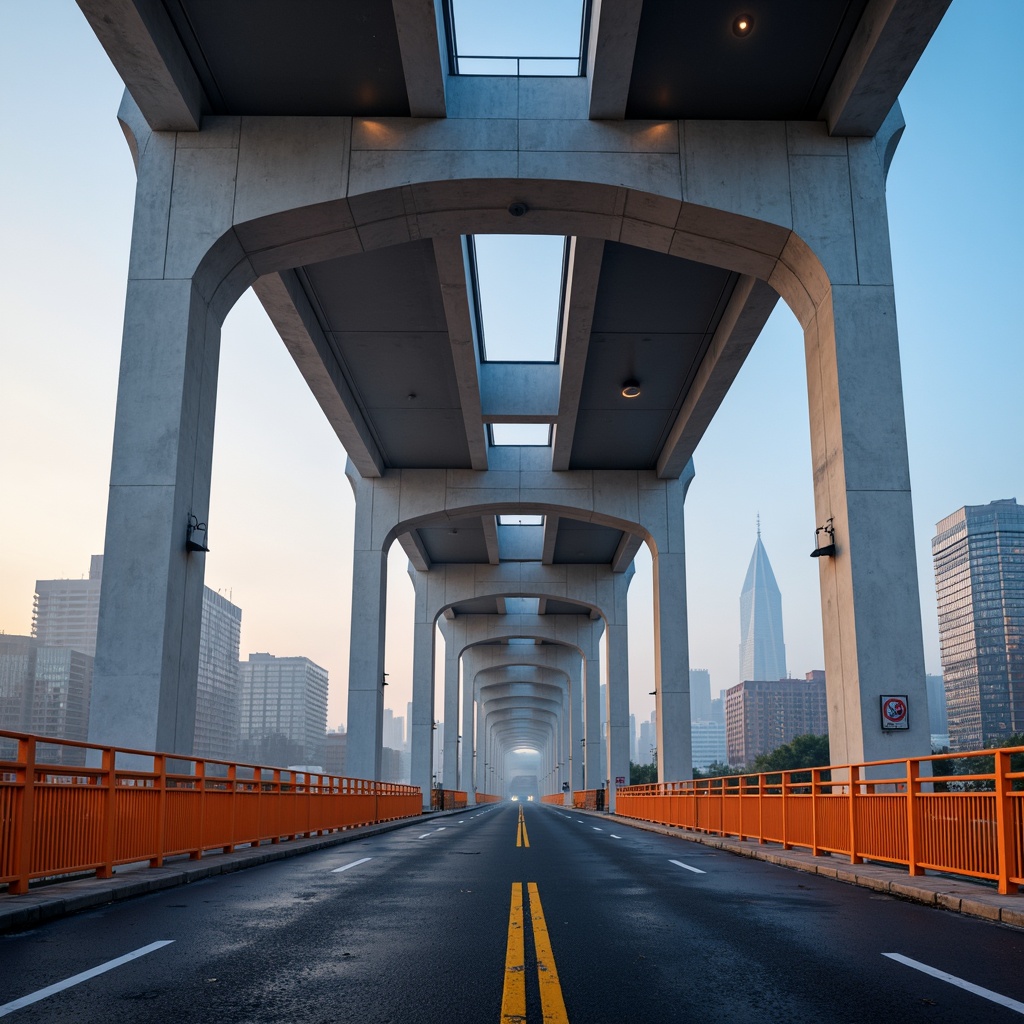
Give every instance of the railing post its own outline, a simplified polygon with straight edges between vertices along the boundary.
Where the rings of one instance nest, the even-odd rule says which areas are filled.
[[[110,746],[103,749],[101,764],[106,787],[103,800],[102,841],[102,866],[96,869],[96,878],[111,878],[113,873],[116,821],[116,750]]]
[[[1009,894],[1011,890],[1010,876],[1012,867],[1016,862],[1015,836],[1013,826],[1012,781],[1007,777],[1011,769],[1011,754],[1004,750],[995,750],[994,755],[996,801],[998,888],[999,894]]]
[[[860,766],[851,765],[848,770],[849,784],[848,818],[849,824],[849,855],[851,864],[858,864],[862,862],[862,858],[857,853],[856,813],[855,798],[855,793],[861,770]]]
[[[154,763],[155,784],[157,788],[157,803],[155,837],[155,856],[151,857],[149,862],[151,867],[162,867],[164,859],[165,843],[167,784],[166,773],[166,757],[162,754],[155,754]]]
[[[811,798],[812,820],[812,841],[811,850],[812,856],[818,856],[820,852],[818,837],[818,793],[821,776],[821,771],[818,769],[812,769],[811,774]]]
[[[197,848],[189,852],[190,859],[195,860],[201,859],[204,851],[205,819],[206,788],[205,781],[205,761],[199,760],[193,760],[194,767],[193,778],[198,788],[199,795],[198,799],[199,807],[198,821],[199,823]]]
[[[791,849],[791,845],[788,840],[789,795],[788,778],[788,772],[780,772],[780,779],[782,802],[782,849],[787,850]]]
[[[271,786],[271,804],[273,809],[275,829],[271,841],[272,845],[280,844],[281,836],[282,831],[280,817],[282,808],[281,801],[281,792],[280,769],[276,768],[272,769]]]
[[[745,836],[743,826],[744,786],[745,787],[747,780],[743,775],[737,778],[738,785],[737,790],[737,797],[739,802],[738,825],[738,841],[745,841]]]
[[[917,876],[924,873],[917,865],[920,858],[919,845],[919,831],[917,821],[917,798],[920,791],[920,761],[907,759],[906,764],[907,779],[906,784],[908,871],[909,876]]]
[[[18,740],[18,759],[24,766],[20,821],[20,829],[15,868],[17,879],[9,884],[9,893],[20,894],[27,892],[31,875],[32,852],[35,832],[35,777],[36,745],[35,736]]]
[[[235,850],[237,843],[237,788],[236,784],[237,774],[237,767],[233,762],[228,768],[226,783],[229,789],[230,819],[229,844],[223,848],[223,853],[229,853]]]
[[[764,804],[763,806],[765,783],[765,776],[760,772],[757,777],[758,795],[758,841],[759,845],[765,845],[766,841],[764,833]]]

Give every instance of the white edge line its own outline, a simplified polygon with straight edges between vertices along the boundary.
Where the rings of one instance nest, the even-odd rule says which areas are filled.
[[[333,869],[331,873],[338,873],[343,872],[367,862],[373,858],[366,857]]]
[[[423,839],[434,833],[426,833],[424,834],[419,836],[418,839]]]
[[[443,826],[435,830],[435,834],[438,832],[445,830],[445,827]]]
[[[592,829],[598,831],[602,831],[604,830],[600,828],[595,826],[592,826]]]
[[[986,999],[1024,1015],[1024,1003],[961,979],[948,973],[896,953],[882,953],[883,956],[898,962]]]
[[[670,860],[670,863],[672,863],[691,872],[699,874],[705,874],[706,872],[700,869],[696,868],[677,860]]]
[[[6,1015],[16,1010],[42,1000],[61,991],[79,984],[174,942],[176,940],[159,940],[64,980],[0,1006],[0,1016]]]
[[[614,834],[609,834],[611,838],[619,839],[623,838],[619,836]]]

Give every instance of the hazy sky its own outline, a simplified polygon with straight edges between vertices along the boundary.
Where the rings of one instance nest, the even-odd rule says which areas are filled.
[[[0,227],[4,243],[0,252],[0,472],[5,518],[0,554],[0,631],[29,633],[35,579],[82,576],[102,546],[134,183],[133,165],[115,117],[123,86],[71,0],[35,0],[32,4],[0,3]],[[929,543],[936,521],[962,505],[1024,495],[1024,363],[1020,309],[1024,71],[1013,31],[1021,11],[1019,0],[956,0],[901,97],[908,127],[891,168],[888,190],[914,500],[927,669],[940,671]],[[353,501],[343,474],[344,454],[251,292],[232,310],[224,329],[206,582],[242,607],[242,650],[307,655],[331,672],[330,724],[345,719]],[[782,592],[789,670],[798,675],[823,664],[816,564],[808,557],[815,531],[801,333],[791,312],[779,307],[695,456],[697,472],[687,503],[690,663],[710,669],[714,692],[738,681],[739,590],[754,543],[756,516]],[[389,706],[404,715],[411,675],[411,595],[404,555],[392,552],[388,636]],[[631,709],[642,719],[651,711],[650,559],[640,557],[631,593]]]

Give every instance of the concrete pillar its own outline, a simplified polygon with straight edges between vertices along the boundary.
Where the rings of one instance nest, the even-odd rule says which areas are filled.
[[[629,735],[628,730],[629,712],[628,637],[628,628],[624,620],[608,626],[606,637],[606,653],[608,669],[607,704],[607,755],[608,781],[608,809],[614,811],[615,805],[616,777],[623,777],[629,785]]]
[[[456,790],[458,786],[459,767],[458,762],[459,708],[459,686],[460,666],[459,649],[451,630],[445,628],[445,624],[442,620],[442,633],[446,640],[445,657],[444,698],[443,788],[447,790]]]
[[[475,696],[472,681],[467,675],[464,680],[462,707],[462,719],[460,761],[460,788],[466,790],[468,794],[468,801],[475,804],[473,772],[473,753],[475,745]]]
[[[834,521],[836,555],[819,559],[831,761],[839,763],[923,755],[930,749],[917,572],[894,297],[891,286],[835,285],[805,330],[815,507],[818,526]],[[882,731],[879,698],[884,694],[908,695],[910,711],[908,731]]]
[[[205,248],[180,228],[197,183],[184,169],[176,172],[174,136],[148,136],[137,167],[139,175],[125,311],[104,550],[104,568],[89,730],[89,741],[185,754],[192,754],[205,555],[186,551],[189,516],[207,523],[221,323],[233,297],[210,300],[216,289],[212,281],[197,281],[197,264]],[[213,232],[231,222],[231,195],[208,200],[204,228]],[[211,524],[210,540],[215,546],[218,526],[226,531],[228,524]]]
[[[603,784],[600,750],[601,745],[600,682],[600,666],[598,653],[596,649],[586,655],[584,693],[584,729],[582,746],[584,761],[584,789],[600,789]]]
[[[435,627],[433,618],[426,609],[427,595],[425,583],[415,587],[416,610],[413,639],[413,670],[412,707],[410,727],[411,755],[411,784],[421,788],[425,808],[429,808],[432,777],[432,760],[434,736],[434,689]],[[415,583],[417,574],[413,573]]]
[[[585,789],[583,769],[583,749],[580,741],[584,738],[583,721],[583,662],[580,658],[575,673],[570,679],[571,717],[571,734],[569,743],[568,758],[569,769],[567,776],[572,791]]]
[[[692,778],[692,747],[687,615],[684,514],[685,495],[694,476],[693,463],[690,459],[679,479],[666,489],[667,506],[666,527],[657,549],[652,552],[654,605],[654,640],[657,725],[658,781],[672,781]]]
[[[387,576],[387,553],[380,539],[372,486],[347,467],[346,471],[355,492],[356,506],[350,639],[346,774],[358,778],[379,779],[381,772],[384,673],[385,669],[385,619]]]

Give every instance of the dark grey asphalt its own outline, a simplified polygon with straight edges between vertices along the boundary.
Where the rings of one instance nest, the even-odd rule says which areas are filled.
[[[1024,1003],[1024,933],[598,819],[529,803],[524,810],[531,848],[515,848],[518,804],[478,810],[112,906],[0,938],[0,1006],[162,939],[172,944],[10,1014],[5,1022],[195,1022],[224,1024],[362,1022],[499,1023],[511,885],[536,881],[545,913],[569,1020],[573,1024],[615,1022],[981,1022],[1022,1021],[1022,1015],[882,956],[895,952]],[[527,937],[528,1022],[543,1021]],[[367,857],[371,859],[339,874],[332,869]],[[699,875],[670,863],[673,859],[704,871]]]

